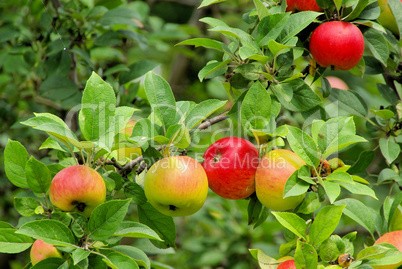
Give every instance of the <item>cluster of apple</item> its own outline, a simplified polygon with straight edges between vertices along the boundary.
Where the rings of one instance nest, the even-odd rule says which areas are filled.
[[[145,176],[144,185],[145,194],[150,203],[163,214],[174,217],[194,214],[201,208],[207,197],[208,187],[219,196],[228,199],[244,199],[255,193],[262,204],[271,210],[288,210],[296,207],[303,199],[305,195],[283,198],[283,193],[286,181],[293,172],[305,164],[296,154],[288,150],[280,149],[270,151],[260,159],[258,151],[254,145],[245,139],[234,137],[227,137],[219,140],[210,145],[203,155],[205,161],[201,164],[187,156],[173,156],[159,160],[150,169]]]

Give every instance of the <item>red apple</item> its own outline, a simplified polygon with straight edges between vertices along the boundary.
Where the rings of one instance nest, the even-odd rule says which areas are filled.
[[[221,197],[229,199],[242,199],[251,195],[255,190],[255,174],[259,161],[259,153],[255,146],[250,142],[244,139],[236,137],[227,137],[218,140],[208,147],[203,156],[204,160],[203,165],[208,177],[209,188]]]
[[[50,244],[46,243],[39,239],[37,239],[33,244],[31,248],[30,255],[30,257],[32,265],[34,265],[43,260],[51,257],[62,258],[62,254],[58,251],[56,247]]]
[[[305,195],[295,196],[284,198],[283,197],[284,188],[287,181],[291,174],[306,163],[294,153],[288,150],[282,149],[277,149],[269,152],[262,158],[258,166],[255,177],[256,191],[257,197],[262,204],[269,209],[282,211],[292,209],[301,203]]]
[[[295,11],[315,11],[319,12],[322,11],[322,8],[318,6],[317,2],[314,0],[287,0],[287,6],[286,10],[287,12],[290,11],[294,12]]]
[[[402,231],[392,231],[394,232],[390,232],[383,235],[379,238],[377,240],[374,244],[384,243],[388,243],[394,245],[398,250],[402,252]],[[371,266],[375,269],[395,269],[402,265],[402,261],[400,263],[388,265],[373,265]]]
[[[52,181],[49,191],[49,196],[53,205],[64,211],[71,212],[79,212],[88,217],[96,207],[104,202],[106,197],[106,189],[104,181],[100,174],[90,167],[82,165],[76,165],[65,168],[56,174]]]
[[[343,90],[349,90],[349,88],[345,81],[337,77],[333,76],[329,76],[325,77],[328,81],[331,87]]]
[[[159,160],[153,164],[147,173],[144,180],[144,192],[150,204],[163,214],[174,217],[191,215],[197,212],[203,205],[206,199],[208,191],[208,182],[206,173],[200,163],[193,159],[187,156],[173,156]]]
[[[296,269],[295,262],[294,260],[288,260],[280,264],[277,268],[278,269]]]
[[[363,55],[364,49],[364,39],[362,34],[358,27],[351,23],[340,21],[329,21],[331,22],[326,22],[317,27],[313,32],[310,38],[310,51],[313,57],[318,64],[323,67],[327,67],[332,66],[336,69],[345,70],[349,70],[358,64]]]

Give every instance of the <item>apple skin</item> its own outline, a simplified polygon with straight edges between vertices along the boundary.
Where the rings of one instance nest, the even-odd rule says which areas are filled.
[[[328,81],[331,87],[343,90],[349,90],[349,88],[345,81],[337,77],[333,76],[329,76],[325,77]]]
[[[314,0],[287,0],[287,5],[286,12],[293,11],[291,12],[300,11],[314,11],[318,12],[322,11],[322,8],[318,6],[317,2]]]
[[[288,260],[280,264],[277,268],[278,269],[296,269],[295,262],[294,260]]]
[[[153,207],[162,213],[169,216],[175,217],[191,215],[197,212],[203,205],[206,199],[208,191],[208,183],[207,176],[201,164],[191,157],[185,156],[173,156],[159,160],[153,164],[147,173],[144,180],[144,189],[146,197]]]
[[[268,209],[282,211],[292,209],[301,203],[304,198],[305,194],[298,196],[283,198],[284,187],[291,174],[305,164],[303,160],[291,151],[283,149],[277,149],[269,152],[262,158],[257,169],[255,178],[257,199]]]
[[[384,243],[388,243],[394,245],[398,250],[402,252],[402,232],[401,230],[399,231],[394,231],[386,233],[379,238],[378,238],[374,244]],[[390,265],[384,265],[378,266],[373,265],[371,266],[375,269],[395,269],[402,265],[402,261],[401,263]]]
[[[249,197],[253,193],[255,192],[255,175],[259,160],[259,153],[255,146],[250,142],[244,139],[236,137],[227,137],[218,140],[209,146],[203,155],[204,161],[202,164],[208,178],[209,188],[214,192],[220,196],[227,199],[241,199]]]
[[[379,17],[377,19],[380,24],[384,27],[391,31],[395,35],[399,36],[399,31],[394,14],[392,12],[388,4],[388,0],[378,0],[378,3],[380,7],[381,12]],[[402,2],[402,0],[401,0],[401,4]]]
[[[33,244],[31,248],[30,255],[30,257],[32,265],[34,265],[43,260],[51,257],[62,258],[62,254],[58,251],[56,247],[43,241],[39,239],[37,239]]]
[[[141,153],[141,148],[137,147],[124,147],[116,150],[116,157],[117,161],[122,162],[126,161],[127,158],[131,160],[141,156],[142,152]],[[127,124],[125,128],[120,132],[121,134],[130,136],[132,134],[134,126],[135,126],[136,122],[135,120],[130,120]],[[114,153],[111,154],[114,155]]]
[[[82,165],[75,165],[63,169],[54,176],[49,191],[49,196],[52,204],[62,210],[62,211],[82,213],[84,216],[89,217],[94,209],[105,201],[106,197],[106,189],[104,181],[100,174],[90,167]]]
[[[337,69],[344,70],[349,70],[358,64],[363,55],[364,49],[364,39],[362,34],[358,27],[351,23],[340,21],[330,21],[322,24],[314,30],[311,36],[309,45],[311,54],[315,60],[320,66],[325,67],[333,66]]]

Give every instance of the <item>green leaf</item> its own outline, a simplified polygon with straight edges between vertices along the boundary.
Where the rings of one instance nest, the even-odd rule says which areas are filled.
[[[387,42],[383,34],[376,30],[372,29],[368,29],[368,30],[364,32],[365,45],[369,48],[370,52],[373,54],[374,58],[378,60],[385,66],[387,66],[387,62],[389,54],[389,50],[387,44]]]
[[[298,170],[296,170],[288,179],[285,184],[284,192],[283,193],[283,198],[294,196],[298,196],[306,193],[310,187],[310,183],[298,178]]]
[[[4,162],[5,172],[7,177],[10,181],[14,185],[21,188],[28,188],[28,185],[25,173],[25,167],[29,157],[28,153],[24,146],[18,141],[8,140],[7,144],[4,150]]]
[[[337,245],[332,239],[332,237],[328,238],[320,245],[319,251],[319,255],[322,260],[326,262],[332,262],[336,261],[336,260],[340,254],[342,254],[338,249]]]
[[[22,252],[29,248],[32,245],[33,241],[30,237],[16,233],[17,230],[14,228],[2,228],[0,234],[0,253],[7,253],[11,254],[18,253]]]
[[[39,150],[44,149],[55,149],[63,152],[67,152],[67,150],[61,146],[57,140],[52,137],[48,137],[42,144],[39,149]]]
[[[256,7],[258,16],[261,21],[264,17],[266,17],[270,15],[270,14],[266,6],[260,1],[262,0],[253,0],[255,7]]]
[[[39,206],[40,206],[39,202],[35,199],[30,197],[15,197],[14,200],[14,206],[20,215],[27,217],[31,216],[35,214],[35,209]]]
[[[332,206],[327,206],[322,208],[318,213],[315,218],[310,228],[309,236],[309,240],[312,245],[318,246],[328,238],[329,238],[336,228],[339,222],[342,215],[342,212],[345,206],[336,206],[330,205]]]
[[[358,0],[357,4],[354,6],[352,12],[348,15],[345,18],[346,21],[351,21],[357,18],[360,14],[366,7],[369,3],[369,0]]]
[[[354,115],[364,117],[368,114],[367,106],[363,99],[356,93],[352,93],[351,91],[347,91],[334,88],[331,90],[331,94],[328,97],[328,99],[340,108],[341,108],[349,112]]]
[[[320,15],[322,14],[322,13],[310,11],[307,11],[303,12],[293,13],[289,18],[286,23],[286,24],[277,40],[279,42],[283,44],[300,32],[304,29],[311,23]]]
[[[59,140],[66,145],[69,143],[78,148],[80,148],[81,144],[78,140],[74,133],[70,130],[63,120],[56,116],[52,114],[48,113],[35,113],[35,117],[29,119],[21,123],[28,126],[32,127],[35,129],[43,131],[53,136]]]
[[[135,182],[128,182],[128,184],[124,187],[124,191],[125,195],[127,198],[131,198],[134,203],[139,204],[145,204],[147,201],[147,199],[145,195],[144,189],[139,185]]]
[[[147,238],[149,239],[162,241],[162,239],[155,233],[156,232],[147,226],[147,225],[136,222],[128,221],[123,221],[120,225],[116,232],[115,231],[114,236],[128,237],[141,238]]]
[[[188,129],[182,124],[174,124],[176,125],[172,125],[167,129],[166,136],[168,139],[169,137],[169,144],[172,144],[179,148],[187,148],[190,144],[191,143],[190,139],[190,135]]]
[[[278,84],[271,84],[270,89],[272,89],[275,95],[283,106],[287,109],[297,112],[306,111],[311,109],[322,103],[322,102],[318,95],[305,83],[303,79],[299,78],[284,83]]]
[[[197,8],[199,8],[211,5],[213,4],[225,2],[227,0],[203,0],[199,7]]]
[[[107,265],[113,269],[129,268],[138,269],[139,269],[139,267],[137,263],[130,257],[121,253],[116,251],[117,252],[111,252],[105,256],[107,256],[107,259],[103,259],[103,260]]]
[[[40,269],[44,268],[49,269],[65,269],[69,268],[68,265],[67,261],[66,261],[61,258],[51,257],[40,261],[36,264],[33,266],[29,268],[32,269]]]
[[[399,155],[401,150],[399,144],[395,142],[394,138],[392,137],[388,137],[388,139],[384,138],[381,138],[379,142],[380,148],[382,153],[384,157],[390,165]]]
[[[355,199],[345,198],[334,203],[337,205],[346,205],[346,206],[342,212],[363,227],[373,235],[375,228],[374,216],[372,215],[372,211],[365,205],[361,202]]]
[[[391,11],[394,16],[397,26],[397,27],[399,30],[399,37],[402,37],[402,19],[400,15],[402,11],[402,7],[401,3],[396,0],[389,0],[388,3],[389,6]]]
[[[398,100],[399,100],[398,96],[392,88],[387,85],[383,84],[377,83],[377,88],[380,94],[386,101],[395,106],[396,106]]]
[[[256,50],[256,51],[260,51],[260,47],[256,44],[251,35],[240,29],[227,26],[218,26],[211,29],[209,30],[212,31],[218,32],[230,38],[238,39],[243,45]]]
[[[152,109],[155,114],[161,121],[165,130],[171,125],[174,124],[174,120],[176,116],[176,103],[174,98],[173,93],[168,83],[161,77],[151,72],[146,75],[144,84],[147,97]]]
[[[302,238],[306,240],[305,234],[307,227],[306,221],[295,214],[294,213],[284,212],[277,212],[271,211],[272,215],[273,214],[280,224],[300,238]]]
[[[199,80],[202,82],[204,78],[213,73],[215,75],[209,77],[215,77],[222,74],[227,71],[228,65],[231,61],[230,59],[222,62],[214,61],[209,62],[208,64],[199,71],[198,76]],[[219,71],[217,70],[221,70],[221,72],[217,73],[214,71]]]
[[[101,77],[94,72],[88,80],[85,87],[82,98],[82,108],[79,114],[79,123],[82,134],[86,140],[96,142],[103,148],[110,150],[112,145],[115,132],[115,119],[116,99],[115,94],[111,86],[107,82],[103,81]]]
[[[88,257],[91,253],[91,252],[82,248],[78,248],[73,251],[71,256],[74,263],[74,265],[76,265],[80,262]]]
[[[254,223],[258,220],[262,210],[262,206],[263,207],[261,203],[256,196],[257,195],[252,195],[250,198],[248,205],[247,211],[248,215],[248,225],[250,225]]]
[[[353,174],[357,174],[365,171],[370,165],[374,159],[375,155],[375,152],[370,150],[368,151],[362,151],[359,156],[358,160],[348,169],[348,173]]]
[[[164,242],[161,242],[152,240],[151,242],[155,245],[160,248],[164,248],[175,247],[175,236],[176,238],[175,229],[175,225],[172,217],[167,216],[161,213],[154,208],[148,203],[144,203],[146,204],[138,205],[138,214],[140,222],[143,223],[155,231]]]
[[[100,18],[99,23],[105,26],[118,25],[127,25],[136,27],[140,26],[137,20],[133,20],[133,19],[137,19],[139,18],[139,14],[137,12],[126,7],[120,7],[112,9],[111,9],[105,13],[104,13],[102,17]]]
[[[56,74],[57,75],[52,75],[47,78],[47,79],[43,81],[39,88],[42,96],[53,100],[61,100],[66,99],[77,93],[78,89],[77,85],[73,82],[67,78],[64,77]]]
[[[309,135],[298,128],[290,126],[286,126],[288,130],[287,139],[289,143],[292,150],[304,161],[310,166],[314,166],[319,163],[319,159],[317,150],[317,146],[313,140]]]
[[[322,185],[329,200],[331,204],[333,204],[340,194],[341,190],[339,184],[327,181],[324,181]]]
[[[269,41],[271,40],[275,40],[279,35],[285,26],[290,17],[290,13],[280,13],[278,14],[273,14],[263,18],[258,25],[257,41],[261,47],[266,46],[267,46]]]
[[[42,220],[38,220],[26,223],[20,227],[20,229],[15,233],[21,234],[35,238],[40,239],[49,244],[57,246],[62,246],[69,247],[74,246],[75,242],[75,237],[66,225],[59,221],[55,220],[47,219]]]
[[[246,96],[245,96],[241,106],[241,112],[240,114],[241,118],[242,126],[247,129],[263,129],[268,123],[270,119],[271,105],[271,100],[270,95],[262,85],[259,81],[256,81],[247,92]]]
[[[132,246],[123,245],[113,246],[113,250],[119,251],[119,252],[124,254],[132,258],[139,266],[143,266],[147,269],[151,268],[151,263],[149,258],[148,257],[142,250]]]
[[[296,249],[294,257],[295,257],[295,263],[297,268],[316,269],[317,269],[318,262],[318,258],[317,253],[314,247],[311,245],[302,241],[298,240]]]
[[[207,48],[214,49],[222,52],[229,51],[230,51],[224,43],[216,40],[205,38],[195,38],[193,39],[189,39],[176,44],[176,46],[181,45],[194,45],[195,47],[199,47],[201,46]]]
[[[309,192],[306,197],[298,208],[297,213],[306,214],[310,214],[314,212],[316,210],[321,207],[321,203],[319,201],[317,193],[313,192]]]
[[[34,193],[38,195],[42,194],[46,194],[50,187],[51,182],[52,180],[51,176],[50,171],[46,165],[41,162],[37,160],[32,156],[29,159],[26,164],[25,170],[27,181],[29,187]]]
[[[124,84],[129,82],[135,79],[139,78],[144,75],[148,72],[154,69],[161,64],[159,64],[159,63],[147,60],[143,60],[134,63],[129,66],[129,71],[125,71],[120,73],[119,80],[120,84]]]
[[[383,244],[378,244],[362,249],[357,255],[357,260],[377,259],[380,259],[386,256],[392,249]]]
[[[288,48],[291,48],[295,46],[290,45],[286,45],[279,43],[274,40],[270,40],[268,43],[268,47],[272,54],[276,56],[277,56],[287,51],[282,51]],[[282,53],[279,53],[280,52]]]
[[[96,207],[92,213],[88,223],[89,237],[95,240],[104,240],[108,238],[114,234],[123,220],[127,212],[131,198],[126,200],[114,200],[108,201]]]
[[[209,116],[225,105],[227,101],[222,101],[214,99],[209,99],[204,101],[203,101],[192,108],[187,114],[185,118],[185,124],[189,131],[190,130],[194,129],[195,127]]]

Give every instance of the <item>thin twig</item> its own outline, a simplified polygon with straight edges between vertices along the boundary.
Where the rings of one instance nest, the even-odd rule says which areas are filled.
[[[203,130],[217,123],[225,120],[229,117],[225,115],[228,112],[226,112],[222,114],[208,120],[207,120],[199,125],[198,128],[199,130]],[[119,168],[119,173],[122,174],[129,172],[138,164],[142,162],[144,160],[143,156],[139,156],[139,157],[131,161],[125,165],[120,169]],[[158,151],[162,150],[162,146],[159,147],[155,149],[159,150]],[[145,169],[144,167],[142,170]]]

